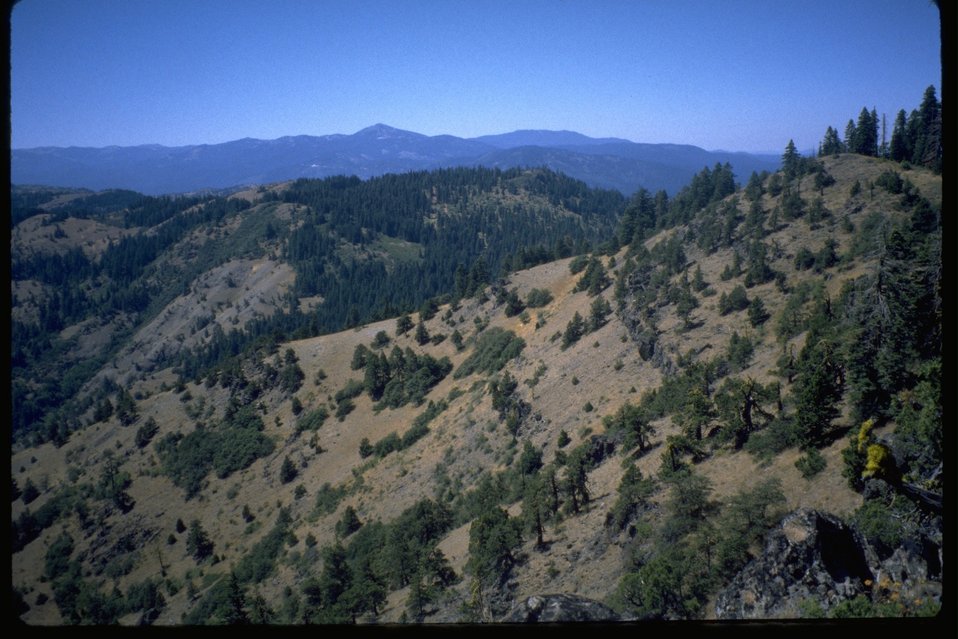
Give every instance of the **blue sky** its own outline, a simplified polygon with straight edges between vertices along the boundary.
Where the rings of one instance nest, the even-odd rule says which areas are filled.
[[[889,130],[899,108],[916,109],[927,86],[941,87],[938,11],[930,0],[427,0],[21,0],[11,12],[11,147],[212,144],[247,137],[270,139],[287,135],[349,133],[378,122],[430,135],[446,134],[468,137],[526,129],[572,130],[596,137],[692,144],[708,149],[780,152],[791,138],[802,152],[817,146],[829,124],[840,130],[866,106],[887,115]]]

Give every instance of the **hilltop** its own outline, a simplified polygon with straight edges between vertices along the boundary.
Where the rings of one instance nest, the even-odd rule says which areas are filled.
[[[808,159],[737,185],[728,165],[700,171],[674,198],[641,191],[629,200],[546,171],[451,170],[368,181],[336,179],[279,183],[218,198],[141,200],[139,194],[59,192],[13,227],[16,400],[34,411],[20,420],[12,455],[13,585],[23,598],[22,620],[37,626],[93,620],[164,625],[213,622],[440,623],[502,621],[531,596],[561,593],[603,603],[619,619],[797,618],[851,613],[921,615],[936,611],[941,599],[940,235],[941,175],[887,160],[846,153]],[[771,540],[783,533],[795,549],[813,533],[849,542],[859,565],[813,548],[794,583],[784,571],[781,594],[755,587],[757,565],[784,565]],[[111,314],[90,314],[56,288],[67,284],[96,292]],[[41,398],[40,376],[72,380],[61,396]],[[60,281],[41,267],[55,258],[76,279]],[[373,272],[382,286],[375,298],[355,290]]]

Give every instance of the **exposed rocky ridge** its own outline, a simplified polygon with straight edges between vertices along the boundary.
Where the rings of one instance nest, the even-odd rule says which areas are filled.
[[[863,594],[873,601],[894,593],[893,599],[941,598],[941,574],[940,543],[922,534],[895,549],[890,556],[882,560],[876,550],[853,528],[832,514],[809,509],[800,509],[787,515],[776,529],[768,535],[761,555],[747,565],[717,597],[715,607],[716,616],[721,619],[796,618],[802,616],[800,606],[807,600],[815,600],[825,612],[841,603]]]

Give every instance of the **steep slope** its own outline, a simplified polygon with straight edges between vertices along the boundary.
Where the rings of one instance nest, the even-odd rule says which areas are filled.
[[[911,311],[891,305],[891,324],[911,354],[906,371],[864,351],[868,285],[877,274],[903,281],[891,262],[909,257],[918,307],[934,306],[941,177],[863,156],[841,155],[807,163],[798,177],[767,176],[758,191],[731,193],[689,213],[679,196],[671,214],[643,227],[640,201],[634,201],[608,250],[550,261],[516,272],[409,316],[364,323],[342,332],[299,339],[261,340],[253,350],[185,379],[163,370],[124,378],[115,413],[71,434],[59,448],[51,442],[12,450],[13,479],[21,494],[12,504],[15,538],[12,581],[25,602],[22,619],[37,625],[92,619],[179,624],[248,619],[278,623],[498,621],[528,596],[560,592],[606,602],[624,619],[714,618],[718,593],[762,552],[761,538],[790,510],[810,507],[852,522],[868,542],[890,544],[875,561],[886,561],[917,539],[934,547],[935,517],[887,496],[915,483],[936,491],[934,436],[934,348],[897,323]],[[868,609],[918,615],[933,609],[942,576],[905,570],[896,590],[869,590]],[[866,585],[849,581],[842,596],[775,603],[781,617],[824,614],[864,596]],[[224,291],[219,282],[274,265],[231,261],[203,275],[210,298],[245,306],[246,293]],[[845,379],[837,395],[814,384],[819,343],[833,343]],[[862,370],[880,363],[912,403],[872,396]],[[141,335],[184,324],[183,308],[202,304],[196,291],[174,300]],[[818,388],[835,412],[802,431],[808,392]],[[865,481],[856,441],[891,451]],[[118,375],[136,362],[120,357]],[[908,521],[891,532],[879,523]],[[874,429],[859,428],[865,418],[876,418]]]

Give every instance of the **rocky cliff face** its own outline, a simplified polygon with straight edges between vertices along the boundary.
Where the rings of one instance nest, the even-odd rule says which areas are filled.
[[[724,619],[795,618],[803,615],[802,602],[816,601],[824,613],[838,604],[863,595],[874,602],[882,599],[915,601],[925,599],[941,600],[940,541],[937,545],[932,537],[922,534],[917,539],[903,545],[883,559],[860,534],[833,515],[813,510],[802,509],[786,515],[778,528],[768,536],[762,554],[745,567],[716,598],[716,617]]]

